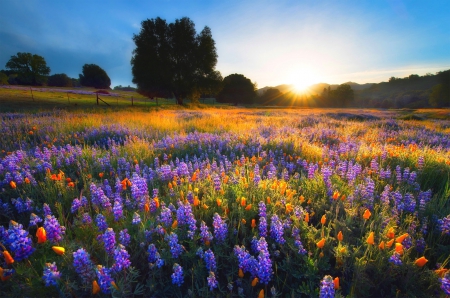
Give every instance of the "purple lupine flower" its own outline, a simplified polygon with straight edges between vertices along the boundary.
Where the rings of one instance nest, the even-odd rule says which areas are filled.
[[[172,226],[171,225],[173,221],[172,215],[172,211],[164,205],[163,205],[161,209],[161,213],[159,217],[159,221],[166,227]]]
[[[159,253],[156,247],[153,243],[148,246],[148,250],[147,251],[149,255],[148,258],[148,262],[152,264],[156,263],[158,268],[160,268],[164,263],[164,262],[161,258]]]
[[[446,295],[450,295],[450,275],[448,274],[446,274],[443,278],[439,278],[440,283],[441,281],[441,285],[440,287],[444,292]]]
[[[30,217],[30,221],[29,226],[37,226],[38,223],[42,222],[42,219],[40,217],[33,213],[31,213]]]
[[[212,249],[208,249],[204,254],[203,256],[204,262],[205,260],[207,270],[210,271],[215,272],[217,268],[216,267],[216,262],[214,254],[211,250]]]
[[[220,214],[216,213],[213,216],[213,222],[214,232],[214,236],[218,243],[222,243],[224,242],[227,235],[228,230],[226,224],[219,215]]]
[[[392,256],[389,258],[389,262],[394,264],[395,265],[402,265],[402,262],[400,258],[400,254],[396,252],[394,252]]]
[[[307,253],[306,248],[305,250],[300,239],[296,239],[294,242],[295,246],[297,246],[298,250],[298,254],[302,255],[306,255]]]
[[[60,225],[57,219],[52,215],[47,215],[44,222],[44,229],[46,230],[47,234],[47,239],[52,242],[55,243],[60,241],[65,232],[65,227]]]
[[[207,276],[207,280],[210,291],[212,291],[216,288],[218,287],[218,281],[216,280],[214,272],[210,272],[208,278]]]
[[[221,187],[221,183],[220,176],[216,174],[216,176],[215,174],[213,180],[214,186],[214,190],[216,191],[220,191]]]
[[[193,239],[195,231],[197,229],[195,217],[194,217],[191,205],[188,202],[184,203],[180,202],[182,201],[178,201],[179,209],[178,207],[177,213],[177,217],[178,225],[181,226],[188,226],[188,238]]]
[[[172,281],[172,283],[180,287],[183,282],[184,282],[183,275],[183,269],[179,264],[175,263],[173,266],[173,274],[171,275]]]
[[[246,272],[250,272],[251,276],[253,277],[257,275],[258,265],[258,261],[252,256],[250,254],[245,248],[244,246],[240,247],[236,245],[234,249],[234,252],[238,260],[239,266],[239,268],[243,270],[244,274]]]
[[[46,203],[44,203],[43,206],[44,215],[45,217],[52,214],[51,210],[48,204]]]
[[[266,237],[267,235],[267,221],[265,217],[260,217],[259,222],[258,229],[259,227],[259,235],[262,237]]]
[[[400,184],[402,183],[402,173],[401,168],[398,164],[396,167],[396,175],[397,183]]]
[[[172,232],[170,235],[166,236],[166,241],[168,241],[170,248],[171,253],[173,258],[178,258],[181,254],[183,250],[183,246],[178,243],[178,236],[177,234]]]
[[[437,222],[438,228],[441,233],[446,235],[450,235],[450,215],[448,215],[448,216],[438,220]]]
[[[129,254],[123,245],[119,244],[114,251],[114,258],[115,262],[112,268],[113,271],[118,272],[129,267],[131,263],[129,259],[130,258]]]
[[[88,225],[92,224],[92,219],[90,215],[89,216],[89,212],[88,214],[87,212],[83,214],[81,220],[82,224]]]
[[[97,227],[100,232],[104,232],[108,227],[105,216],[99,213],[98,215],[97,213],[95,220]]]
[[[119,241],[122,245],[126,247],[127,246],[130,244],[130,236],[127,229],[124,229],[119,232]]]
[[[22,213],[32,211],[32,200],[28,198],[25,201],[23,200],[19,197],[19,198],[11,200],[18,213]]]
[[[272,274],[272,263],[270,257],[270,255],[268,249],[268,245],[264,237],[261,237],[259,241],[258,242],[258,247],[259,254],[257,258],[258,260],[257,275],[261,283],[268,284],[271,278]]]
[[[77,198],[75,198],[72,202],[71,209],[71,213],[74,213],[78,211],[82,206],[81,201]]]
[[[285,239],[283,237],[283,226],[277,215],[274,214],[271,218],[271,223],[270,232],[271,236],[275,241],[276,242],[280,244],[284,244],[285,243]]]
[[[319,294],[319,298],[334,298],[335,296],[335,292],[333,279],[330,275],[326,275],[321,282],[320,290]]]
[[[194,204],[194,193],[193,195],[192,191],[188,191],[187,195],[186,197],[190,205],[191,203],[191,205]]]
[[[97,276],[102,293],[106,294],[110,294],[111,292],[111,284],[113,280],[111,276],[110,269],[107,268],[100,265],[98,265],[96,271]]]
[[[416,249],[419,254],[423,254],[423,251],[424,253],[426,247],[426,243],[423,237],[419,238],[416,242]]]
[[[144,210],[144,207],[146,202],[148,198],[148,189],[146,180],[138,175],[137,173],[133,173],[133,175],[131,179],[131,184],[132,182],[131,189],[132,197],[137,203],[138,207],[140,210]]]
[[[425,162],[423,155],[422,157],[421,155],[418,159],[417,165],[419,170],[422,170],[424,166]]]
[[[254,185],[258,186],[261,180],[259,165],[257,164],[255,164],[254,171],[254,176],[253,181]]]
[[[101,236],[101,238],[103,242],[105,250],[108,254],[112,256],[114,253],[114,249],[116,241],[115,237],[115,233],[113,229],[111,228],[107,228],[105,232]]]
[[[200,235],[204,244],[207,242],[211,242],[213,238],[213,236],[211,232],[210,232],[208,227],[204,221],[201,222],[200,231]]]
[[[45,286],[57,286],[57,282],[60,278],[61,277],[61,273],[59,272],[55,263],[56,262],[52,263],[46,263],[46,267],[44,269],[43,275],[43,279],[45,283]]]
[[[32,240],[28,236],[28,231],[24,230],[22,225],[10,220],[9,229],[2,232],[0,236],[4,242],[5,246],[6,244],[14,255],[15,261],[20,261],[28,258],[35,250],[32,246]]]
[[[113,212],[115,221],[118,221],[123,218],[123,209],[122,200],[119,195],[115,199],[114,203]]]
[[[141,220],[140,215],[136,212],[134,212],[132,222],[133,225],[136,225],[141,223]]]
[[[95,276],[94,267],[89,254],[84,248],[80,248],[75,252],[73,254],[73,259],[74,257],[73,264],[75,270],[85,284],[90,284],[93,280]]]

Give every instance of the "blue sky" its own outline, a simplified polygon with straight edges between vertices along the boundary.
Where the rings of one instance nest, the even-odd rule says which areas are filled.
[[[294,84],[301,86],[319,82],[342,83],[350,80],[359,83],[387,81],[390,76],[404,77],[410,74],[424,74],[450,69],[450,1],[376,0],[342,1],[261,1],[230,1],[224,0],[190,1],[122,1],[94,0],[88,1],[0,0],[0,69],[4,68],[10,57],[18,52],[30,52],[44,57],[52,73],[65,73],[72,77],[77,77],[85,63],[94,63],[105,69],[112,81],[112,86],[132,84],[130,61],[134,45],[131,37],[139,32],[141,21],[150,18],[160,17],[170,22],[185,16],[191,18],[199,31],[206,25],[211,28],[219,57],[217,67],[224,77],[233,73],[240,73],[257,83],[258,87]]]

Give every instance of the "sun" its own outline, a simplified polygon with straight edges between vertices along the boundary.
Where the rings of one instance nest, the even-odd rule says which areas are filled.
[[[291,80],[294,92],[299,94],[308,92],[308,88],[312,85],[320,82],[320,80],[319,76],[317,76],[315,72],[309,71],[298,71],[294,73],[293,73],[291,77]]]

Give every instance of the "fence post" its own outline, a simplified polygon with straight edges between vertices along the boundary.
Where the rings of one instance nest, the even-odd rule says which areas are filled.
[[[133,95],[131,98],[132,106],[134,105],[133,99]]]
[[[96,96],[97,105],[99,105],[98,93],[97,91]]]
[[[69,93],[67,91],[68,104],[70,105]]]
[[[31,86],[30,89],[33,102],[34,100],[34,98]]]

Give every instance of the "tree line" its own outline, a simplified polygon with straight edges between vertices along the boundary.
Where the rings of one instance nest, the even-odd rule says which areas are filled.
[[[231,74],[224,78],[216,68],[218,56],[211,30],[207,25],[198,33],[193,21],[186,17],[175,20],[172,24],[159,17],[142,21],[140,32],[132,37],[135,44],[131,60],[132,81],[137,87],[129,87],[116,86],[114,90],[135,91],[150,98],[157,97],[174,98],[178,104],[183,104],[186,99],[196,103],[201,98],[214,97],[220,103],[251,105],[318,107],[376,107],[380,108],[425,107],[437,107],[450,106],[450,70],[440,72],[435,75],[428,74],[424,76],[412,75],[403,79],[391,77],[388,82],[383,82],[362,90],[353,90],[349,84],[343,84],[333,88],[324,88],[321,94],[304,95],[290,91],[282,93],[279,89],[270,88],[262,94],[257,95],[257,85],[242,74]],[[0,71],[0,84],[12,84],[62,86],[86,86],[98,88],[110,88],[111,81],[106,72],[96,64],[84,64],[78,79],[70,78],[65,74],[51,74],[44,58],[38,55],[29,53],[17,53],[6,63],[6,70]]]
[[[71,78],[64,73],[50,75],[51,70],[42,56],[35,54],[19,52],[15,55],[13,55],[5,65],[6,70],[0,70],[0,85],[4,85],[8,84],[15,85],[22,85],[41,86],[43,85],[59,87],[78,87],[82,86],[98,88],[109,88],[111,84],[111,80],[107,74],[102,68],[95,64],[87,64],[83,65],[81,74],[79,74],[79,79]]]

